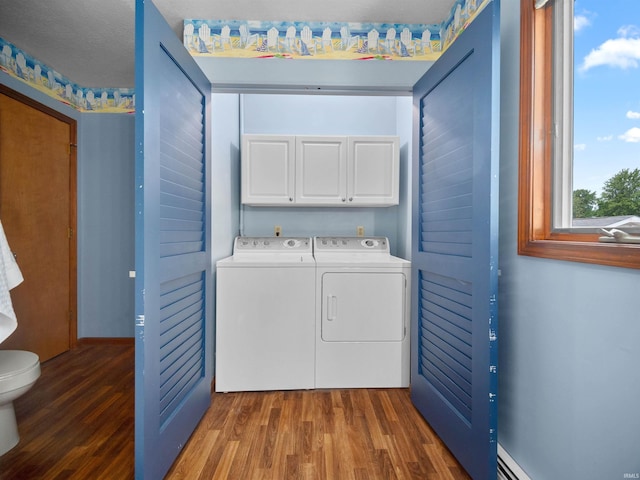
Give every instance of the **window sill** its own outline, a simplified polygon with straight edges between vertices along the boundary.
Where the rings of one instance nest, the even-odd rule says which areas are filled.
[[[522,255],[577,262],[628,268],[640,269],[640,245],[616,243],[601,243],[597,241],[598,235],[552,234],[550,238],[534,240],[526,240],[519,243],[518,253]]]

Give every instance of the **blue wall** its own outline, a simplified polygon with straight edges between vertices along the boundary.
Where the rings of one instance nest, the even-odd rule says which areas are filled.
[[[79,165],[78,178],[78,337],[132,337],[134,332],[133,315],[134,302],[133,289],[134,279],[129,278],[128,272],[134,269],[134,147],[134,115],[118,114],[94,114],[86,113],[82,115],[79,123],[78,148]]]
[[[636,299],[640,290],[640,271],[517,256],[517,205],[519,81],[519,2],[502,1],[501,6],[502,59],[500,209],[500,277],[499,404],[499,443],[533,479],[570,479],[594,480],[623,478],[625,473],[640,473],[640,417],[638,406],[640,399],[640,316]]]
[[[236,94],[212,94],[212,101],[212,239],[212,259],[213,263],[232,254],[233,239],[239,234],[240,216],[240,133],[240,97]],[[214,267],[212,287],[215,293],[217,279],[216,270]],[[215,320],[213,344],[215,346]],[[215,371],[215,354],[213,358],[214,363],[213,367]],[[215,313],[215,295],[213,309]]]
[[[134,165],[133,116],[121,114],[82,114],[0,71],[0,83],[41,103],[77,121],[78,146],[77,163],[78,186],[77,190],[78,206],[77,233],[78,249],[77,253],[78,267],[78,337],[133,337],[133,280],[128,278],[128,272],[133,269],[133,169]]]
[[[243,133],[333,135],[399,135],[401,150],[401,206],[374,208],[331,208],[243,207],[241,230],[247,236],[273,235],[274,225],[281,225],[285,236],[343,235],[356,235],[356,226],[364,225],[366,235],[388,236],[393,254],[406,256],[409,250],[406,246],[407,242],[408,216],[407,194],[409,167],[411,103],[410,97],[404,98],[377,96],[286,95],[266,94],[262,95],[242,95],[242,117],[241,128]]]
[[[212,238],[212,254],[214,262],[232,254],[233,239],[239,234],[240,216],[240,99],[238,94],[212,94]]]

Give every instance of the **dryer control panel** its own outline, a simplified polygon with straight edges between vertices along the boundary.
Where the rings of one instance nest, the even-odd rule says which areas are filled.
[[[314,237],[314,251],[317,253],[367,253],[390,254],[389,243],[387,237]]]

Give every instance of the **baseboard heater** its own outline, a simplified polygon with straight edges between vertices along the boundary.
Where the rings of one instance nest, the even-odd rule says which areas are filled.
[[[507,452],[503,449],[501,445],[498,445],[498,480],[531,480],[530,478]]]

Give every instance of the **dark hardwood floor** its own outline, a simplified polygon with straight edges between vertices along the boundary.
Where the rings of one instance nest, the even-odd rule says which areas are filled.
[[[40,377],[32,389],[14,402],[20,435],[20,443],[0,458],[0,478],[4,480],[25,479],[122,479],[133,478],[134,349],[132,345],[85,345],[60,355],[42,364]]]
[[[407,389],[355,389],[257,393],[253,392],[214,394],[210,408],[168,474],[167,479],[346,479],[469,479],[467,475],[412,406]],[[134,348],[130,345],[83,345],[43,364],[41,377],[33,388],[15,402],[21,441],[16,447],[0,458],[0,480],[116,479],[133,479]]]

